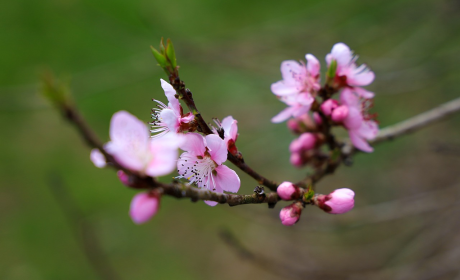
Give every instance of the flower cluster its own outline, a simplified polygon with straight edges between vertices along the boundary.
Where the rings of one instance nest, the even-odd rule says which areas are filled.
[[[348,132],[352,143],[356,148],[366,152],[373,152],[372,148],[367,141],[375,138],[378,132],[378,126],[375,120],[376,115],[368,113],[372,104],[373,93],[361,88],[370,84],[374,79],[374,73],[368,69],[366,65],[356,66],[357,57],[344,43],[336,43],[326,58],[328,69],[327,80],[325,86],[320,87],[320,62],[311,54],[306,55],[307,64],[290,61],[284,61],[281,65],[282,80],[272,84],[271,91],[283,102],[289,106],[271,120],[276,123],[284,121],[292,117],[288,122],[288,127],[300,137],[293,141],[290,147],[292,165],[299,167],[305,165],[317,154],[319,147],[324,143],[323,126],[343,126]],[[334,93],[339,93],[339,99],[331,99]]]

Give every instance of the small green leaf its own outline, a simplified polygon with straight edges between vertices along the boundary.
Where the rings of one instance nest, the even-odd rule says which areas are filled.
[[[160,67],[165,68],[166,64],[166,59],[164,55],[163,55],[154,48],[151,45],[151,49],[154,56]]]
[[[333,59],[334,60],[332,60],[327,72],[327,78],[332,80],[333,79],[334,79],[337,68],[337,61]]]
[[[176,59],[175,52],[173,45],[170,39],[167,39],[166,54],[167,59],[171,64],[172,68],[174,69],[177,65]]]
[[[42,76],[41,81],[42,83],[41,88],[41,92],[44,97],[52,102],[53,104],[58,106],[67,105],[70,103],[70,92],[66,83],[59,81],[55,78],[51,72],[45,72]]]
[[[305,193],[304,194],[304,201],[306,202],[310,202],[314,196],[315,194],[315,193],[311,186],[308,186],[308,187]]]

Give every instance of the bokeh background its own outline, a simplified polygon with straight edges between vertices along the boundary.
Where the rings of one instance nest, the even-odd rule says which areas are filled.
[[[333,175],[320,182],[317,189],[325,193],[344,186],[356,191],[356,207],[352,212],[340,216],[328,215],[313,206],[306,209],[295,227],[282,227],[278,217],[282,202],[272,209],[259,205],[207,207],[204,203],[163,197],[160,212],[149,223],[139,226],[133,224],[128,215],[129,203],[135,192],[122,186],[112,170],[97,170],[89,160],[90,151],[73,128],[38,94],[40,72],[48,68],[69,81],[76,103],[101,139],[108,140],[109,121],[114,112],[125,109],[148,123],[152,97],[166,101],[158,79],[165,77],[149,50],[150,45],[157,46],[162,36],[172,38],[176,49],[181,76],[194,94],[197,105],[206,119],[231,115],[239,121],[238,146],[251,166],[265,176],[278,181],[298,181],[307,171],[290,167],[288,145],[294,138],[283,124],[272,124],[269,119],[285,107],[270,91],[270,84],[280,79],[279,65],[285,59],[304,59],[305,53],[312,53],[322,61],[335,42],[345,42],[360,56],[358,63],[367,63],[376,74],[376,80],[368,89],[376,92],[375,106],[382,128],[458,97],[460,92],[460,3],[453,0],[253,1],[237,0],[229,1],[79,0],[0,1],[0,160],[0,279],[7,279],[323,279],[460,279],[460,241],[458,234],[460,227],[460,116],[455,116],[416,133],[378,146],[373,154],[357,154],[352,167],[342,167]],[[251,193],[257,182],[238,171],[242,181],[241,193]]]

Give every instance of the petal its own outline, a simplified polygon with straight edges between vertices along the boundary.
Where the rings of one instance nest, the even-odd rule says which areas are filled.
[[[168,127],[169,131],[176,133],[178,132],[178,128],[180,127],[180,115],[177,115],[176,112],[171,109],[166,108],[161,111],[159,116],[161,121],[162,122]]]
[[[358,149],[365,152],[369,152],[367,153],[373,152],[373,148],[362,138],[360,137],[356,131],[350,130],[349,133],[350,138],[353,145]]]
[[[295,84],[288,84],[283,80],[281,80],[271,85],[271,90],[274,94],[279,96],[296,94],[299,93],[299,90],[297,85]]]
[[[374,139],[377,135],[379,130],[378,128],[378,124],[374,121],[364,121],[361,126],[357,132],[359,135],[361,137],[365,139],[370,140]]]
[[[283,61],[281,65],[281,72],[283,80],[289,85],[296,85],[297,83],[295,76],[302,75],[305,70],[304,66],[298,63],[297,61],[293,60],[286,60],[288,61]]]
[[[223,119],[221,125],[224,130],[225,135],[228,136],[226,135],[230,136],[230,132],[234,122],[236,122],[236,120],[234,120],[232,116],[228,116]]]
[[[221,189],[225,191],[236,193],[239,190],[240,186],[240,180],[236,172],[228,167],[224,165],[220,165],[215,169],[216,175],[213,174],[215,185],[216,183],[216,188],[217,190]]]
[[[375,73],[367,69],[365,65],[361,65],[361,66],[355,69],[354,70],[351,74],[347,76],[347,83],[351,86],[366,86],[372,83],[375,77]]]
[[[97,168],[102,168],[106,166],[106,161],[105,156],[101,153],[99,149],[96,148],[91,150],[90,157],[91,160]]]
[[[148,193],[140,193],[135,195],[132,200],[130,206],[130,211],[129,213],[134,223],[139,224],[144,223],[156,214],[159,208],[159,198]]]
[[[282,122],[286,120],[290,117],[291,117],[296,108],[292,107],[287,107],[278,114],[271,119],[272,122],[274,123],[278,123]]]
[[[184,137],[184,141],[179,147],[183,150],[188,152],[193,155],[198,156],[203,156],[205,152],[206,148],[206,145],[205,138],[201,135],[197,133],[188,133],[183,136]]]
[[[168,106],[169,107],[174,110],[174,111],[180,115],[180,105],[179,100],[175,97],[176,93],[176,92],[172,85],[162,79],[160,79],[161,81],[161,85],[164,91],[169,103]]]
[[[110,125],[110,135],[111,141],[113,145],[125,147],[126,146],[131,146],[132,148],[137,150],[146,149],[149,137],[150,137],[148,128],[145,124],[134,116],[129,113],[125,111],[119,111],[113,115]]]
[[[306,67],[311,76],[315,77],[319,75],[320,67],[320,63],[318,59],[313,55],[311,54],[307,54],[306,57],[307,63]]]
[[[154,177],[166,175],[170,173],[175,170],[178,157],[178,147],[181,141],[181,137],[175,134],[169,133],[161,138],[155,138],[150,140],[150,151],[152,154],[152,159],[149,163],[146,169],[145,173],[150,176]]]
[[[350,62],[352,59],[352,53],[348,46],[343,43],[338,43],[333,46],[333,47],[331,51],[332,58],[336,60],[338,65],[343,66],[347,66]]]
[[[216,206],[218,203],[218,202],[207,200],[203,201],[208,205],[214,207],[212,206]]]
[[[340,101],[341,103],[350,107],[360,108],[360,102],[358,96],[354,94],[353,89],[348,87],[347,87],[343,89],[340,95]]]
[[[360,128],[363,122],[363,118],[361,112],[357,109],[353,107],[348,107],[348,113],[347,117],[343,120],[343,122],[345,126],[348,130],[356,130]]]
[[[369,99],[373,98],[375,94],[372,92],[366,90],[360,87],[355,87],[354,86],[353,91],[359,95],[357,96],[363,97],[361,98]]]
[[[205,137],[206,139],[207,147],[209,148],[209,152],[211,156],[211,158],[216,164],[220,165],[227,160],[228,151],[227,150],[227,146],[224,140],[219,137],[219,136],[214,134],[210,134]]]

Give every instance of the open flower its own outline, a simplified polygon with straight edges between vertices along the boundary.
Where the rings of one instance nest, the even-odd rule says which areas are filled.
[[[333,59],[337,62],[337,66],[334,81],[340,86],[358,87],[365,86],[369,85],[374,80],[375,76],[373,72],[364,64],[358,67],[355,62],[358,57],[353,55],[353,53],[348,46],[343,43],[336,43],[333,47],[330,53],[326,56],[326,61],[329,67]],[[373,97],[373,93],[367,91],[363,89],[359,89],[358,93],[364,97],[369,98]]]
[[[297,117],[307,112],[310,108],[314,100],[316,93],[321,87],[319,83],[320,75],[319,76],[320,65],[318,60],[311,54],[306,55],[307,64],[305,65],[303,62],[299,63],[293,60],[283,61],[281,65],[281,71],[283,79],[271,85],[271,91],[283,102],[290,106],[282,111],[272,119],[272,122],[281,122],[292,116]]]
[[[194,115],[191,113],[183,114],[183,110],[178,100],[175,96],[176,92],[172,85],[161,79],[161,85],[169,102],[167,106],[163,102],[154,99],[154,101],[158,103],[157,108],[152,109],[152,118],[155,120],[151,123],[152,127],[151,133],[159,133],[153,136],[158,137],[163,135],[171,131],[172,132],[177,133],[183,131],[187,131],[190,127],[190,125],[194,118]]]
[[[371,106],[371,100],[363,98],[353,92],[352,88],[345,88],[342,92],[340,96],[341,103],[348,107],[348,111],[346,117],[343,118],[343,125],[347,128],[352,144],[357,148],[365,152],[372,152],[373,148],[368,144],[366,140],[372,140],[378,135],[378,125],[375,119],[375,114],[369,114],[368,110]]]
[[[147,126],[141,121],[126,111],[119,111],[113,115],[110,125],[110,135],[111,141],[104,145],[104,149],[122,166],[141,175],[158,176],[166,175],[174,170],[178,154],[178,147],[181,141],[180,137],[176,135],[170,135],[166,137],[155,139],[150,138]],[[96,166],[101,166],[100,153],[97,149],[91,152],[91,157]]]
[[[221,164],[227,160],[227,148],[225,142],[218,135],[212,134],[205,137],[197,133],[188,133],[184,136],[185,140],[180,148],[185,151],[180,157],[177,163],[179,178],[184,178],[195,184],[200,188],[205,188],[212,191],[220,193],[224,191],[232,192],[236,193],[239,189],[240,185],[240,180],[235,171]],[[204,201],[209,205],[214,206],[218,202],[208,201]]]

